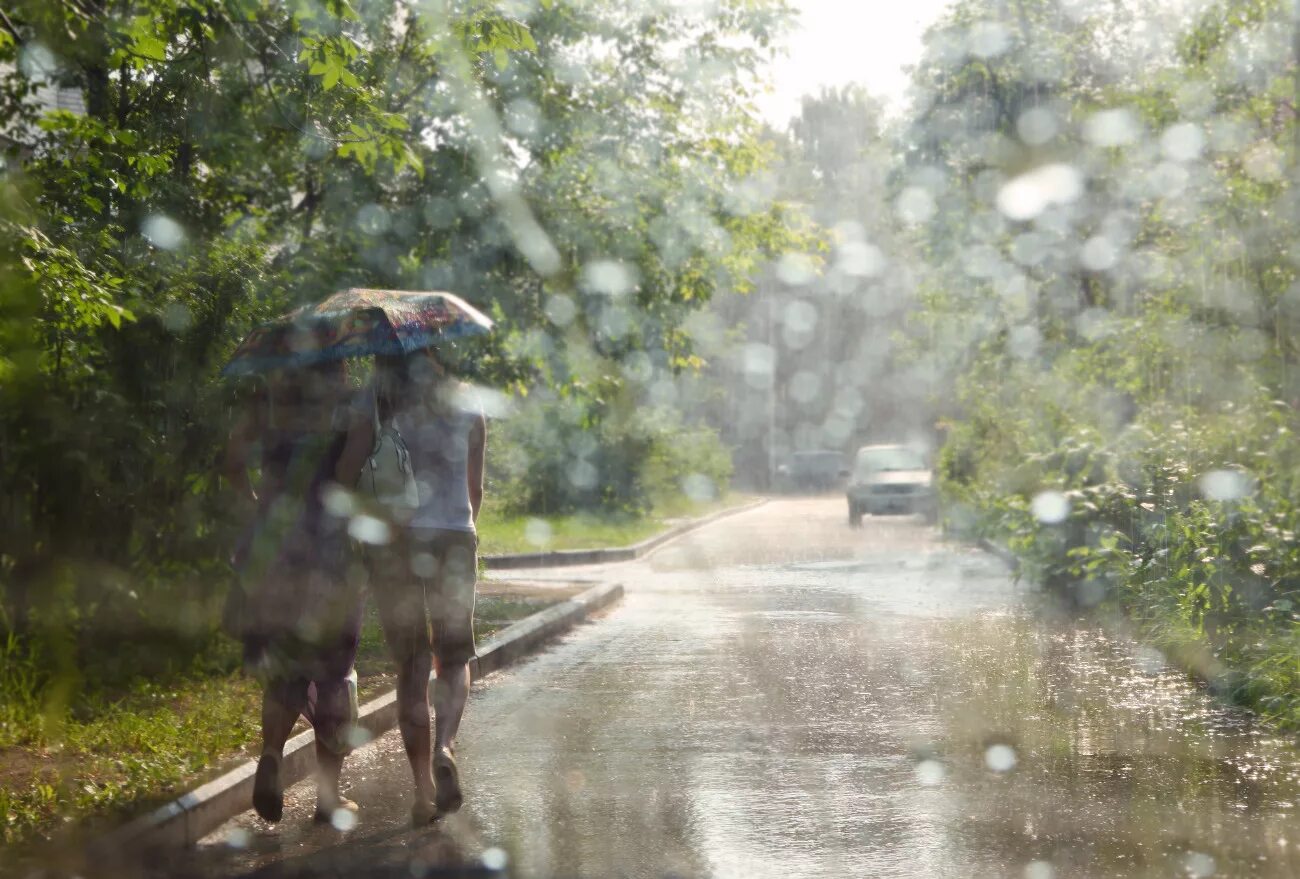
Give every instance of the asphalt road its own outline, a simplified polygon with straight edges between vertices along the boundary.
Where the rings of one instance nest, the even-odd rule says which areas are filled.
[[[533,660],[476,684],[459,745],[467,796],[465,810],[430,828],[409,828],[409,774],[395,732],[352,755],[345,771],[348,794],[362,805],[357,826],[346,832],[310,824],[311,792],[305,785],[291,790],[284,822],[269,829],[249,813],[236,818],[195,849],[156,864],[156,871],[217,876],[450,875],[486,863],[521,877],[1056,876],[1295,876],[1300,868],[1300,754],[1210,698],[1153,652],[1091,625],[1044,612],[1036,592],[1015,583],[1000,562],[973,548],[942,542],[918,519],[869,517],[860,532],[847,528],[842,498],[784,499],[711,525],[636,563],[535,573],[537,579],[619,580],[628,590],[624,603]]]

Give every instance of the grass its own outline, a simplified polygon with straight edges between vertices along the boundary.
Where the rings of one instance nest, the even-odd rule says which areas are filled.
[[[699,517],[750,501],[749,496],[730,494],[716,501],[696,502],[682,496],[658,504],[647,514],[622,513],[603,515],[583,514],[541,517],[506,514],[487,497],[479,522],[480,550],[485,555],[523,553],[556,550],[587,549],[626,546],[652,537],[674,524],[676,519]]]
[[[62,827],[74,822],[97,821],[139,812],[254,755],[259,735],[260,687],[237,672],[238,650],[231,641],[214,641],[198,666],[202,671],[179,675],[163,682],[140,678],[119,689],[85,693],[57,718],[45,713],[33,685],[39,679],[37,661],[14,640],[0,642],[0,767],[0,837],[7,846],[52,838]],[[362,703],[393,687],[394,677],[373,605],[367,611],[358,656],[359,693]],[[562,598],[565,594],[517,596],[507,593],[481,596],[476,605],[476,634],[478,641]]]

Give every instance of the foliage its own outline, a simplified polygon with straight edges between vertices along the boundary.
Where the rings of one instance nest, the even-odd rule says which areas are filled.
[[[952,527],[1004,540],[1023,560],[1025,573],[1083,605],[1122,608],[1156,641],[1218,687],[1287,725],[1300,726],[1296,577],[1297,353],[1294,334],[1296,266],[1289,239],[1296,203],[1285,169],[1297,167],[1291,18],[1279,3],[1213,3],[1195,18],[1141,3],[1120,4],[1104,17],[1051,0],[1016,4],[1016,15],[995,3],[965,0],[928,34],[928,55],[915,76],[924,96],[908,127],[910,204],[925,210],[900,211],[927,255],[915,339],[931,349],[950,429],[940,464]],[[1262,64],[1248,74],[1239,64],[1246,53]],[[1161,46],[1144,45],[1136,32],[1159,35]]]

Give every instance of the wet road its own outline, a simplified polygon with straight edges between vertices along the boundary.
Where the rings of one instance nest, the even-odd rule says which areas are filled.
[[[620,580],[627,599],[601,620],[581,627],[544,655],[476,685],[459,747],[467,789],[467,808],[434,828],[408,828],[409,774],[395,733],[350,758],[347,793],[362,805],[359,825],[346,833],[309,824],[310,791],[294,788],[283,824],[269,830],[248,813],[227,824],[195,851],[168,861],[166,870],[217,875],[352,875],[386,866],[405,878],[451,864],[506,863],[511,874],[526,877],[668,876],[766,877],[835,876],[1300,876],[1300,753],[1217,704],[1153,654],[1095,628],[1038,614],[1034,592],[1014,584],[1000,563],[979,551],[941,542],[918,520],[869,518],[860,532],[847,529],[840,498],[780,500],[707,527],[636,563],[537,575]]]

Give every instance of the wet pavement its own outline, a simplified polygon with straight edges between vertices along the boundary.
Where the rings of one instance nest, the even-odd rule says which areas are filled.
[[[1036,592],[1014,582],[999,561],[966,546],[944,543],[918,519],[869,517],[860,532],[848,529],[841,498],[780,500],[709,526],[636,563],[524,574],[537,582],[618,579],[628,590],[624,603],[528,662],[476,684],[459,746],[468,800],[464,811],[421,831],[408,827],[409,773],[395,732],[349,758],[346,793],[361,804],[358,826],[346,832],[310,824],[311,793],[303,784],[291,790],[284,822],[271,829],[245,813],[190,852],[168,857],[155,872],[212,875],[451,875],[454,865],[490,864],[522,877],[1009,876],[1300,876],[1300,752],[1214,701],[1150,651],[1091,626],[1042,613]]]

